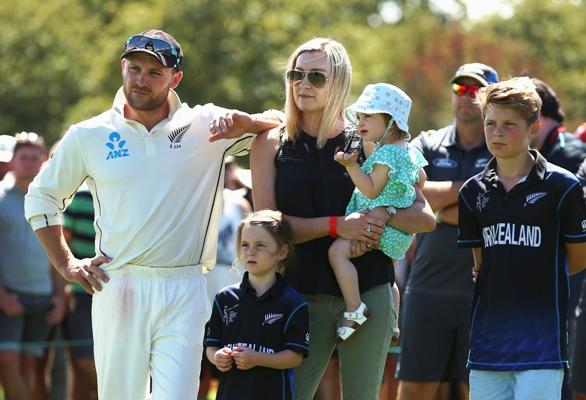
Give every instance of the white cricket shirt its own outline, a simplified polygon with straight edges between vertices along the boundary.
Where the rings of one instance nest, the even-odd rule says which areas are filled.
[[[249,150],[252,135],[209,143],[209,121],[224,114],[229,110],[209,104],[192,108],[180,101],[176,93],[171,91],[168,98],[170,109],[169,116],[154,127],[150,132],[140,123],[124,118],[123,112],[125,99],[121,88],[116,95],[112,109],[100,115],[70,127],[60,143],[55,154],[31,184],[25,199],[25,215],[35,231],[45,226],[62,224],[62,212],[80,185],[86,181],[94,199],[97,254],[112,257],[113,261],[104,267],[105,271],[117,269],[127,264],[157,267],[173,267],[191,265],[213,266],[215,262],[218,227],[222,209],[223,159],[226,154],[243,154]]]

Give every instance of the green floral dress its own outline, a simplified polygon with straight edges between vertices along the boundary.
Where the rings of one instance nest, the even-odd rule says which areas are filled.
[[[427,161],[419,151],[412,146],[403,146],[395,144],[388,144],[377,147],[361,167],[361,171],[370,174],[376,164],[389,166],[388,179],[380,194],[373,199],[369,199],[356,188],[346,209],[346,214],[364,210],[370,210],[379,206],[393,206],[397,208],[408,208],[413,204],[416,194],[413,186],[418,180],[420,168],[427,165]],[[402,259],[410,245],[413,235],[404,232],[390,226],[386,226],[380,240],[380,249],[388,256],[394,259]]]

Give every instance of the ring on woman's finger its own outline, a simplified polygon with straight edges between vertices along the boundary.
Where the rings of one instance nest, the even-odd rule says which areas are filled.
[[[371,226],[370,222],[367,226],[366,230],[367,232],[371,232]]]
[[[365,246],[370,249],[372,246],[373,245],[369,243]]]

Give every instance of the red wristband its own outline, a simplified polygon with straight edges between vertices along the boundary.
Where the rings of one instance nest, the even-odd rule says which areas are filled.
[[[337,217],[335,216],[330,216],[329,219],[329,233],[330,237],[335,238],[337,238]]]

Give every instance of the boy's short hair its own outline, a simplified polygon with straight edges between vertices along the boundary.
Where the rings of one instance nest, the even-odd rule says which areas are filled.
[[[477,94],[476,99],[480,106],[483,120],[486,114],[487,108],[491,105],[497,105],[511,108],[519,112],[528,125],[535,123],[539,118],[542,102],[535,85],[530,78],[524,77],[517,77],[481,88]]]

